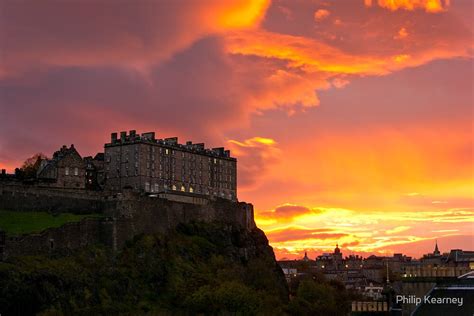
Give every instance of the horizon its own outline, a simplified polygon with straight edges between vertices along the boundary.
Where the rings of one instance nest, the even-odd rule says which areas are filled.
[[[73,143],[83,158],[101,152],[111,132],[123,130],[156,131],[158,138],[176,136],[181,139],[207,143],[206,147],[225,146],[238,161],[238,199],[254,204],[256,224],[265,232],[278,260],[330,252],[339,244],[343,253],[367,256],[399,253],[416,258],[433,251],[435,239],[442,254],[452,249],[474,250],[473,79],[472,2],[468,0],[384,1],[239,1],[210,1],[182,6],[164,2],[115,5],[93,1],[62,6],[52,1],[39,4],[33,1],[3,3],[0,40],[4,52],[0,70],[0,167],[11,172],[29,157],[40,152],[49,156],[62,145]]]

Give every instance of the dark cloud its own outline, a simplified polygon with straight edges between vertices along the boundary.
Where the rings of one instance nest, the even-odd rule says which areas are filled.
[[[14,155],[26,155],[27,151],[50,150],[64,143],[81,142],[80,150],[88,152],[92,149],[97,150],[107,139],[110,132],[120,129],[156,130],[163,136],[177,134],[198,140],[217,141],[221,136],[216,132],[224,126],[229,126],[242,115],[239,106],[239,97],[232,88],[232,70],[221,51],[219,41],[214,38],[208,38],[197,43],[186,51],[173,57],[169,62],[152,68],[145,74],[128,69],[102,66],[86,67],[54,67],[39,71],[30,71],[14,79],[5,79],[0,81],[0,107],[2,111],[2,123],[0,127],[0,145],[5,152],[13,153],[11,157],[1,157],[5,159],[14,159]],[[29,144],[34,146],[23,146]]]
[[[296,217],[304,215],[317,214],[323,213],[318,209],[311,209],[307,207],[298,205],[283,205],[276,208],[272,211],[267,211],[258,213],[259,216],[265,218],[273,218],[279,220],[279,221],[290,220]]]

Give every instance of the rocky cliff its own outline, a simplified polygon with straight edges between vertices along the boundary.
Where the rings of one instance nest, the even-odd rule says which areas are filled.
[[[10,237],[6,240],[4,262],[0,263],[0,315],[61,314],[87,315],[134,314],[235,314],[260,314],[283,313],[288,302],[288,291],[283,273],[277,264],[273,252],[264,233],[255,226],[252,204],[222,200],[199,199],[198,204],[187,203],[188,198],[176,196],[171,199],[157,196],[151,197],[128,193],[100,200],[102,218],[89,219],[46,230],[39,234]],[[32,198],[41,200],[41,194],[36,191]],[[55,197],[50,194],[49,199],[55,202]],[[15,196],[9,193],[9,199]]]
[[[0,264],[0,315],[27,315],[40,313],[44,315],[71,314],[77,315],[142,314],[194,314],[198,313],[213,314],[282,314],[288,301],[288,292],[283,274],[275,260],[273,252],[263,232],[257,228],[247,229],[223,223],[192,222],[178,225],[165,233],[141,234],[128,241],[117,254],[102,246],[88,246],[72,254],[43,255],[32,257],[17,257]]]

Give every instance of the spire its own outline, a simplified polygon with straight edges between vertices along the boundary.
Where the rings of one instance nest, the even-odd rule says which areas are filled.
[[[336,247],[334,251],[335,254],[340,254],[340,250],[338,246],[338,244],[336,244]]]
[[[440,253],[439,249],[438,248],[437,240],[436,238],[435,248],[433,254],[435,255],[439,255]]]
[[[309,261],[310,260],[307,255],[307,251],[305,251],[305,254],[303,260],[305,261]]]

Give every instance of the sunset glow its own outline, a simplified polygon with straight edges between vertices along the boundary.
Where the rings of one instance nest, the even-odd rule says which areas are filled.
[[[474,250],[474,217],[473,46],[472,0],[454,0],[254,1],[192,1],[185,6],[168,1],[150,1],[131,7],[104,2],[97,6],[88,1],[58,7],[56,1],[8,1],[0,3],[0,41],[2,48],[0,67],[0,167],[11,172],[30,156],[39,151],[49,155],[61,145],[74,143],[83,157],[101,151],[111,132],[130,129],[157,131],[157,137],[179,136],[180,140],[205,141],[207,146],[227,146],[238,160],[238,199],[254,204],[257,225],[264,230],[278,258],[301,258],[306,250],[311,257],[333,250],[338,242],[344,254],[401,253],[418,257],[432,250],[436,238],[442,253],[454,248]]]

